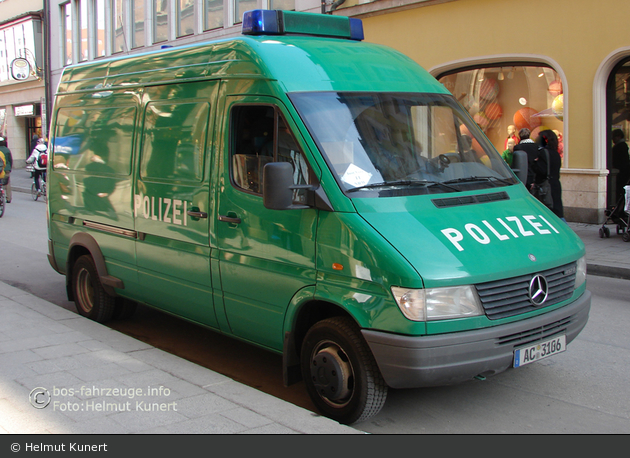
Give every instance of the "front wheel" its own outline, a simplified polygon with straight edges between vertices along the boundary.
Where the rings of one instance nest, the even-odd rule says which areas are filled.
[[[344,317],[335,317],[317,322],[308,332],[303,342],[301,354],[302,375],[309,395],[316,406],[324,415],[345,424],[350,424],[366,420],[380,411],[386,400],[387,388],[374,358],[357,325],[351,319]]]
[[[74,266],[72,271],[74,300],[79,314],[98,322],[102,323],[111,319],[115,308],[115,298],[106,293],[100,281],[96,267],[92,258],[88,255],[84,255],[79,257]]]
[[[37,189],[35,183],[33,183],[31,187],[31,195],[34,201],[37,201],[40,194]]]
[[[0,217],[2,217],[4,215],[6,200],[4,192],[4,190],[0,190]]]

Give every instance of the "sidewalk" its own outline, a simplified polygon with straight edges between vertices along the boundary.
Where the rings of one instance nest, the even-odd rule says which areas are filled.
[[[239,383],[227,377],[170,354],[73,313],[0,281],[0,433],[109,434],[143,433],[186,434],[196,433],[209,434],[363,434],[358,430],[338,423]],[[588,270],[590,274],[630,279],[630,243],[623,242],[614,225],[610,225],[611,238],[599,238],[599,225],[569,223],[586,245]],[[17,169],[12,174],[13,191],[30,193],[30,174],[23,169]],[[49,403],[46,408],[40,408],[47,399]]]
[[[23,434],[125,434],[129,433],[154,434],[360,434],[364,433],[242,384],[220,374],[146,344],[4,283],[0,282],[0,423],[0,433]],[[15,169],[11,176],[13,191],[30,193],[32,180],[26,169]],[[41,406],[48,398],[51,402],[44,408],[34,408],[32,402]]]
[[[4,283],[0,283],[0,433],[23,434],[126,434],[130,433],[175,434],[363,434],[358,430],[341,424],[237,382],[227,377],[148,345]]]

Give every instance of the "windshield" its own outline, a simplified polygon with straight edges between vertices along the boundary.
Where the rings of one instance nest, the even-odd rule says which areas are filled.
[[[352,197],[377,197],[465,191],[511,185],[518,182],[506,164],[478,127],[450,95],[393,93],[351,93],[317,92],[313,93],[292,93],[290,97],[320,149],[342,190]]]

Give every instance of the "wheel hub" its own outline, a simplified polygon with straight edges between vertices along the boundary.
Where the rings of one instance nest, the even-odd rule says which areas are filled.
[[[350,365],[345,354],[337,347],[333,345],[328,345],[316,352],[312,359],[311,368],[311,374],[314,385],[321,396],[333,401],[338,401],[346,398],[351,394],[350,381],[352,373]]]

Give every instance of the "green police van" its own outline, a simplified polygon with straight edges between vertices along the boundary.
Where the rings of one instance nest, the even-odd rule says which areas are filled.
[[[68,295],[80,314],[100,322],[129,316],[139,302],[283,355],[285,384],[303,380],[315,405],[324,414],[345,424],[364,420],[381,410],[388,389],[445,385],[486,377],[563,352],[587,323],[592,295],[586,289],[585,247],[573,231],[533,197],[450,93],[412,60],[391,49],[364,42],[361,20],[325,15],[255,9],[243,15],[243,36],[70,66],[63,71],[52,110],[48,190],[49,260],[54,269],[66,277]]]

